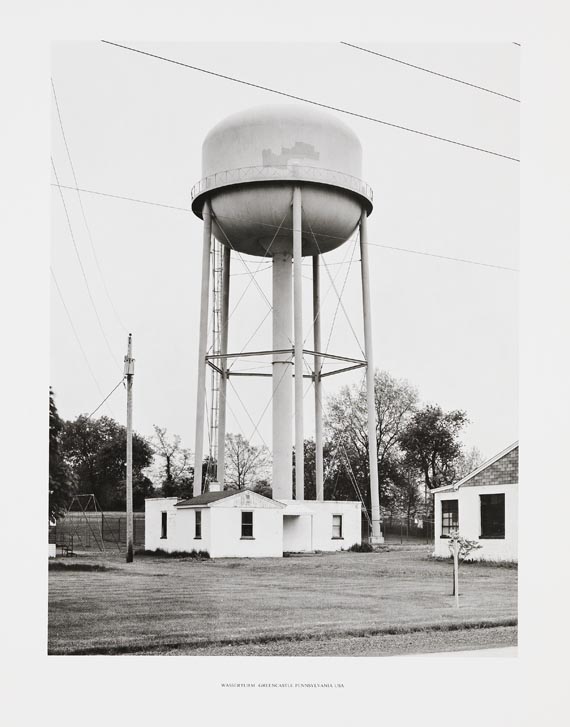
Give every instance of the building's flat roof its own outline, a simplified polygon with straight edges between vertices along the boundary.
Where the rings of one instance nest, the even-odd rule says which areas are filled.
[[[304,504],[304,501],[286,500],[278,500],[276,501],[286,506],[282,514],[286,516],[291,515],[297,516],[298,515],[315,515],[315,510],[311,508]]]

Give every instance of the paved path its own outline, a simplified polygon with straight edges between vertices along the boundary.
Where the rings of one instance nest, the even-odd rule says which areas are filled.
[[[518,651],[516,646],[509,646],[511,647],[494,648],[458,651],[431,653],[419,654],[415,656],[426,657],[512,657],[518,657]],[[405,656],[414,656],[410,654]]]

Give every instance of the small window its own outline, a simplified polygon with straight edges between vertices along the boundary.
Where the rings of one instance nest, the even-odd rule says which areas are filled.
[[[332,526],[332,539],[342,539],[342,515],[333,515]]]
[[[485,495],[480,495],[481,515],[481,538],[494,538],[501,539],[505,537],[505,496],[502,492],[501,494]]]
[[[202,511],[198,510],[195,513],[195,539],[201,539],[202,536],[201,533],[202,517],[201,519]]]
[[[167,513],[168,512],[165,511],[161,512],[161,539],[166,539],[167,537]]]
[[[442,500],[441,502],[442,524],[441,537],[449,537],[450,533],[459,528],[458,507],[458,502],[457,498],[452,500]]]
[[[241,538],[253,538],[253,512],[249,511],[241,512]]]

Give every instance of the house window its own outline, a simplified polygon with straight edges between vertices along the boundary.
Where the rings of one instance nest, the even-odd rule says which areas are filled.
[[[253,512],[249,511],[245,511],[241,513],[241,538],[253,538]]]
[[[342,539],[342,515],[333,515],[332,526],[332,539]]]
[[[442,500],[441,504],[442,510],[442,524],[441,537],[448,537],[452,531],[457,530],[459,526],[458,509],[458,499],[452,500]]]
[[[161,539],[166,539],[167,537],[167,513],[168,512],[165,511],[161,512]]]
[[[201,533],[202,517],[201,519],[202,511],[198,510],[196,511],[195,512],[195,534],[194,538],[197,539],[201,539],[202,536]]]
[[[505,537],[505,496],[502,492],[501,494],[484,495],[480,495],[481,523],[481,538],[495,538],[500,539]]]

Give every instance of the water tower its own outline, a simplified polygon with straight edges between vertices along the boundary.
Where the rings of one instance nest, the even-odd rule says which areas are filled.
[[[273,340],[271,350],[260,352],[272,359],[272,400],[273,498],[281,500],[292,500],[292,426],[293,411],[295,452],[303,452],[303,353],[312,356],[315,400],[316,486],[317,501],[323,499],[323,475],[321,390],[324,360],[333,359],[343,364],[334,373],[360,367],[366,367],[369,453],[373,541],[381,542],[379,500],[367,234],[367,218],[372,210],[372,189],[362,180],[362,146],[352,130],[333,116],[301,105],[261,106],[229,116],[213,128],[204,140],[202,154],[202,179],[192,190],[192,211],[203,220],[203,249],[196,420],[195,463],[203,460],[206,366],[211,366],[220,376],[217,479],[223,488],[227,379],[232,375],[228,368],[228,310],[231,252],[239,252],[272,259]],[[365,361],[321,351],[319,257],[345,243],[359,226],[360,241]],[[223,245],[221,296],[220,351],[214,355],[207,355],[207,345],[211,246],[213,236]],[[302,257],[312,257],[314,341],[313,350],[303,350]],[[304,500],[304,462],[297,457],[295,472],[295,500]],[[194,478],[194,497],[201,494],[201,477]]]

